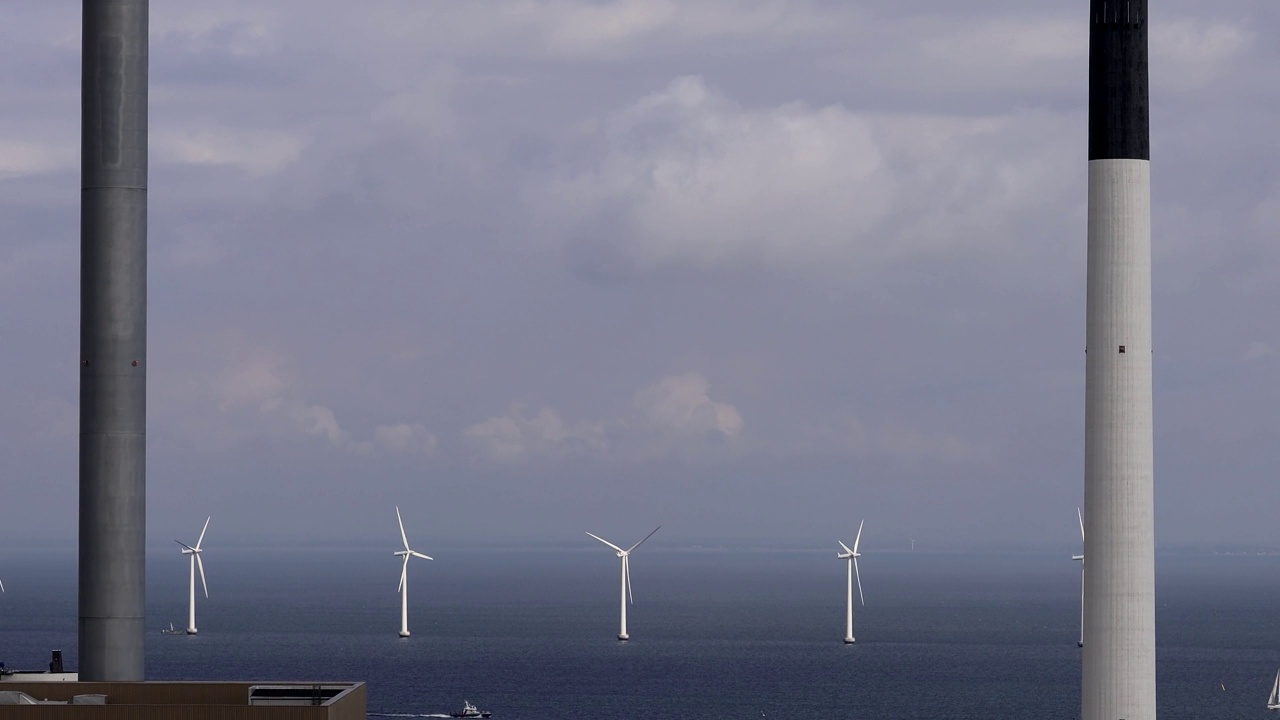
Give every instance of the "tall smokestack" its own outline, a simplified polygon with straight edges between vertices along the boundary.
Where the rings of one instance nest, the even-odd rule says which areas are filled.
[[[1089,148],[1085,469],[1086,546],[1082,691],[1083,720],[1152,720],[1156,717],[1154,561],[1149,120],[1148,97],[1148,21],[1146,0],[1090,0]]]
[[[139,681],[144,679],[144,614],[147,207],[148,17],[148,0],[83,0],[82,88],[81,315],[79,581],[79,678],[84,681]]]

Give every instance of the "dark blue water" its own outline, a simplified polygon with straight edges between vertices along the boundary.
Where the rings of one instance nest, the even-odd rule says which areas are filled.
[[[1075,718],[1079,717],[1078,566],[1066,556],[886,554],[866,557],[862,569],[868,605],[855,610],[857,645],[843,645],[844,565],[830,552],[677,552],[655,548],[634,558],[630,642],[618,643],[617,560],[604,552],[453,551],[410,569],[410,639],[399,639],[398,560],[387,551],[251,555],[243,552],[206,553],[211,598],[198,600],[198,636],[161,636],[162,626],[186,627],[186,566],[182,557],[154,557],[149,566],[148,678],[158,680],[365,680],[371,713],[429,714],[458,709],[465,697],[502,720],[554,718]],[[1158,571],[1158,702],[1160,718],[1264,718],[1266,696],[1280,662],[1280,556],[1161,558]],[[51,648],[62,648],[71,667],[76,666],[75,560],[69,556],[18,557],[0,556],[7,593],[0,596],[0,658],[13,667],[43,668]]]

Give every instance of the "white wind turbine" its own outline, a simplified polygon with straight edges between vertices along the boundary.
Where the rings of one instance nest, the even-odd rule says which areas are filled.
[[[639,541],[625,550],[588,531],[587,534],[615,550],[621,561],[621,585],[620,618],[620,631],[617,638],[621,641],[625,641],[629,639],[627,631],[627,608],[628,600],[633,601],[629,571],[629,554],[660,529],[660,526]]]
[[[207,584],[205,578],[201,556],[202,551],[201,544],[211,518],[207,518],[196,544],[192,547],[175,540],[182,548],[182,555],[190,555],[189,609],[189,620],[186,632],[190,635],[197,634],[195,609],[196,605],[195,576],[198,566],[202,585],[207,599],[208,597]]]
[[[1081,563],[1081,604],[1080,627],[1080,636],[1078,642],[1078,647],[1083,647],[1084,642],[1084,584],[1085,580],[1084,569],[1084,562],[1085,558],[1082,548],[1082,553],[1078,555],[1073,555],[1072,559]],[[1081,510],[1078,507],[1078,517],[1083,545],[1085,538],[1085,534]]]
[[[862,529],[865,521],[861,521],[854,545],[852,550],[841,541],[837,541],[845,552],[837,554],[838,559],[846,560],[848,567],[847,596],[847,618],[845,644],[851,644],[855,642],[853,634],[853,598],[852,593],[855,576],[857,580],[860,601],[865,607],[865,599],[863,595],[858,571],[857,558],[861,556],[858,550]]]
[[[398,589],[402,597],[400,637],[410,637],[407,621],[407,567],[411,556],[433,561],[433,558],[412,550],[409,545],[398,506],[396,512],[403,543],[404,550],[392,553],[397,556],[403,556],[402,572]]]

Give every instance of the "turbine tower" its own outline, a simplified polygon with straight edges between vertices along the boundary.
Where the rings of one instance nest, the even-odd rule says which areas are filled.
[[[629,600],[633,603],[629,570],[629,554],[660,529],[660,525],[641,540],[625,550],[587,531],[587,534],[615,550],[621,561],[621,590],[620,613],[620,630],[618,636],[618,641],[625,641],[629,639],[627,628],[627,605]]]
[[[82,9],[80,357],[78,631],[79,680],[88,682],[145,680],[145,489],[147,264],[148,0],[83,0]]]
[[[843,641],[847,644],[853,644],[855,640],[853,633],[853,592],[854,581],[856,576],[860,601],[865,607],[865,600],[861,587],[857,564],[857,558],[861,556],[858,550],[864,519],[860,524],[852,550],[842,542],[838,541],[844,552],[837,555],[838,559],[847,560],[847,576],[846,635]]]
[[[208,598],[207,585],[201,557],[202,550],[201,545],[211,518],[207,518],[196,544],[192,547],[175,540],[182,547],[181,554],[190,556],[189,607],[189,619],[186,631],[189,635],[197,634],[195,609],[196,605],[196,592],[195,577],[198,566],[201,582],[206,598]]]
[[[398,506],[396,512],[404,549],[393,553],[397,556],[403,556],[402,571],[398,591],[401,595],[401,628],[398,635],[403,638],[410,636],[407,621],[407,567],[411,557],[416,557],[428,560],[433,560],[433,558],[412,550],[409,545]]]
[[[1085,544],[1084,647],[1082,655],[1082,720],[1153,720],[1156,716],[1152,388],[1150,159],[1148,91],[1148,2],[1144,0],[1090,0],[1085,438],[1085,504],[1089,517]]]
[[[1080,634],[1078,642],[1078,647],[1084,647],[1084,591],[1085,593],[1084,561],[1085,557],[1082,551],[1082,554],[1072,556],[1072,561],[1079,561],[1081,564],[1081,594],[1080,617]],[[1078,508],[1078,517],[1083,545],[1085,534],[1083,522],[1080,508]]]

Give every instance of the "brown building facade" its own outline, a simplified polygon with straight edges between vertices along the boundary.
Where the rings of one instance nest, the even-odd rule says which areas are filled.
[[[0,685],[0,691],[23,693],[36,701],[35,705],[0,705],[0,720],[250,720],[366,720],[366,683],[139,682],[135,683],[115,682],[6,682]]]

